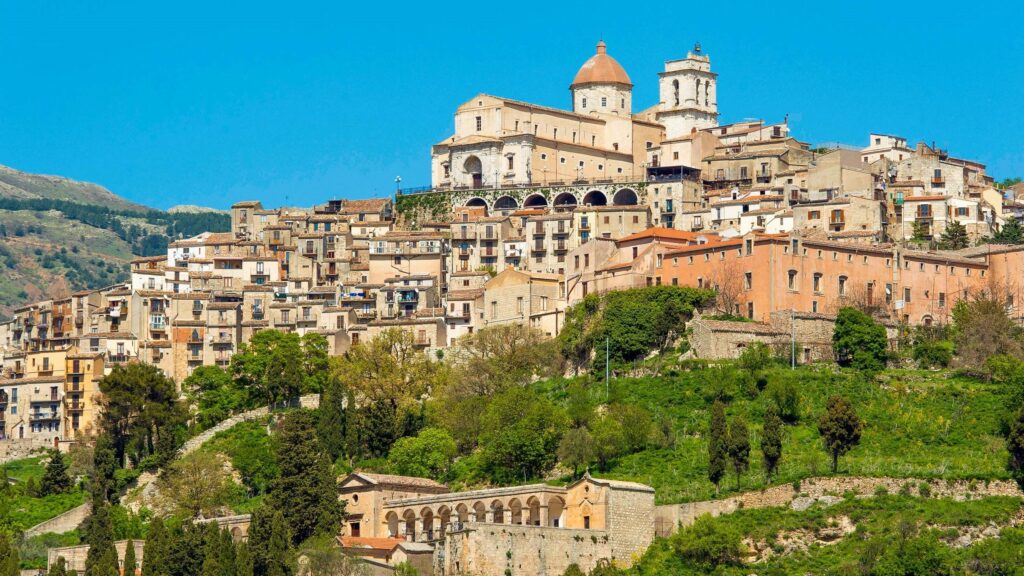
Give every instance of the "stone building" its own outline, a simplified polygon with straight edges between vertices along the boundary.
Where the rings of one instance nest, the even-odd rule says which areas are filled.
[[[354,473],[342,480],[342,495],[350,515],[341,538],[364,538],[365,554],[381,555],[372,548],[392,550],[398,541],[428,543],[433,549],[433,573],[437,575],[479,574],[499,576],[505,574],[561,574],[570,563],[577,563],[587,572],[603,558],[627,565],[650,544],[654,534],[654,491],[650,487],[635,483],[597,479],[587,476],[563,488],[541,484],[450,493],[445,486],[424,479]]]

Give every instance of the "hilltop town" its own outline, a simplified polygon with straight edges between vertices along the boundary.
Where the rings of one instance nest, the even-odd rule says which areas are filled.
[[[1024,252],[1019,221],[1024,215],[1024,185],[997,182],[980,162],[956,157],[932,144],[866,130],[866,142],[813,147],[791,132],[787,120],[719,123],[716,72],[701,45],[665,63],[657,78],[659,101],[646,109],[634,109],[631,78],[601,42],[571,81],[568,110],[481,93],[455,108],[453,135],[430,146],[432,183],[380,199],[334,199],[306,208],[239,202],[230,207],[230,232],[206,232],[171,242],[163,255],[133,259],[127,282],[22,305],[0,327],[0,458],[9,462],[51,447],[66,452],[97,437],[105,401],[99,382],[122,366],[147,365],[174,383],[174,392],[198,406],[189,378],[210,366],[231,372],[265,330],[319,339],[326,357],[343,357],[380,339],[402,335],[419,359],[438,365],[473,337],[499,329],[520,330],[547,342],[580,325],[579,310],[609,295],[658,286],[686,288],[685,328],[669,330],[659,352],[671,351],[673,371],[739,361],[746,370],[752,352],[770,351],[825,389],[848,376],[824,375],[815,368],[840,362],[835,336],[841,310],[855,309],[884,332],[883,347],[895,352],[918,330],[950,326],[958,304],[983,296],[1004,302],[1006,317],[1018,320]],[[339,493],[345,507],[337,544],[380,574],[394,574],[397,566],[414,566],[420,574],[560,574],[632,566],[653,544],[709,514],[827,500],[845,492],[865,497],[902,489],[892,478],[821,479],[809,488],[778,486],[766,471],[761,497],[736,491],[728,500],[671,497],[604,462],[607,478],[597,471],[543,478],[522,471],[520,481],[453,487],[434,478],[353,469],[340,476]],[[252,516],[245,512],[203,519],[241,541],[248,538]],[[998,469],[978,497],[1019,497],[1019,489]],[[61,557],[81,571],[88,548],[73,546],[51,550],[50,563]],[[934,490],[963,500],[968,489],[954,482],[910,490],[922,497]],[[137,508],[160,509],[142,482],[139,476]],[[234,413],[231,425],[267,417],[267,408],[249,417]],[[576,372],[606,352],[592,345]],[[136,544],[142,556],[141,541],[119,543],[118,556]],[[763,539],[746,545],[770,557]],[[608,369],[604,402],[611,404]],[[749,369],[755,380],[770,368]],[[719,391],[711,400],[732,399]]]

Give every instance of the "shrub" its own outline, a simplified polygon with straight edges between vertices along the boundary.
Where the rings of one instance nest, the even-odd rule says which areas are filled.
[[[837,361],[841,366],[854,368],[859,370],[878,371],[885,367],[888,356],[888,343],[885,328],[876,322],[869,316],[858,309],[848,307],[840,310],[836,320],[833,336],[833,346]]]
[[[693,525],[679,532],[675,539],[674,546],[677,553],[684,559],[699,565],[707,569],[712,569],[721,565],[739,565],[744,549],[739,531],[735,528],[716,521],[708,515],[703,515],[697,519]]]
[[[916,345],[913,350],[913,357],[920,368],[942,368],[947,367],[952,363],[954,345],[949,341],[932,341],[930,342],[923,342]]]
[[[795,383],[790,380],[777,380],[768,386],[768,394],[770,401],[776,405],[778,416],[786,422],[791,424],[799,421],[800,415],[800,406],[801,400],[799,392]]]

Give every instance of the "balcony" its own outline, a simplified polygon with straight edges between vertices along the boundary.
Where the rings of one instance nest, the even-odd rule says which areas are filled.
[[[166,330],[167,320],[165,316],[161,315],[151,315],[150,320],[150,329],[156,331],[161,331]]]
[[[402,291],[399,291],[399,295],[397,301],[401,303],[410,303],[417,302],[419,298],[419,293],[415,290],[406,290]]]
[[[475,240],[477,236],[476,231],[472,230],[463,230],[459,229],[454,231],[452,235],[452,239],[465,240]]]
[[[936,176],[936,177],[931,178],[931,183],[933,187],[939,187],[944,186],[945,182],[945,181],[944,177],[940,176]]]
[[[85,404],[83,401],[67,401],[66,404],[66,410],[70,412],[80,412],[84,410]]]
[[[36,412],[30,413],[30,421],[41,421],[60,420],[61,418],[59,412],[55,411],[50,411],[48,412]]]
[[[547,251],[546,246],[542,244],[535,244],[532,250],[532,252],[537,253],[543,253]]]
[[[568,248],[566,242],[562,241],[557,241],[554,246],[554,251],[557,252],[564,252],[568,250]]]
[[[367,310],[356,310],[355,314],[358,320],[372,320],[376,318],[376,310]]]
[[[935,215],[930,211],[924,211],[918,210],[915,214],[915,220],[922,221],[931,221]]]
[[[126,363],[132,359],[132,355],[124,353],[114,354],[108,356],[107,361],[112,364],[122,364]]]
[[[418,347],[427,347],[431,346],[431,339],[426,337],[417,337],[414,342],[414,345]]]
[[[79,392],[83,391],[83,387],[81,382],[77,381],[65,382],[65,392]]]
[[[772,176],[771,172],[761,172],[756,175],[756,183],[762,183],[766,184],[771,182]]]
[[[538,225],[534,227],[533,234],[535,236],[543,236],[545,235],[545,231],[543,227],[544,226]]]

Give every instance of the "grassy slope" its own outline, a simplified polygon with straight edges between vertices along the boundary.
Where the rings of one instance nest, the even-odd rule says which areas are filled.
[[[8,211],[0,209],[0,219],[8,231],[8,237],[0,239],[0,245],[10,252],[17,261],[16,267],[10,271],[0,260],[0,314],[9,314],[13,308],[24,303],[59,295],[64,289],[75,290],[89,284],[96,286],[118,282],[127,278],[127,263],[132,257],[129,245],[111,231],[88,226],[78,221],[68,219],[58,212]],[[67,248],[66,256],[82,269],[75,278],[68,276],[69,268],[60,261],[51,268],[45,268],[42,263],[44,255],[60,252],[61,248]],[[15,236],[14,232],[18,227],[27,228],[28,226],[41,227],[43,232]],[[78,253],[72,252],[72,247],[78,247]]]
[[[24,495],[22,491],[25,482],[32,478],[40,482],[46,468],[41,462],[41,458],[37,457],[10,462],[4,465],[9,477],[19,481],[19,485],[11,487],[6,495],[0,496],[0,524],[18,530],[22,530],[54,517],[82,504],[85,500],[85,493],[76,487],[71,493],[35,498]]]
[[[776,556],[763,563],[740,566],[720,566],[716,569],[703,568],[681,558],[676,552],[674,545],[693,536],[691,531],[685,530],[667,539],[658,539],[629,573],[640,576],[715,574],[719,576],[756,574],[763,576],[802,574],[858,574],[857,563],[863,556],[873,537],[880,537],[889,543],[896,540],[898,531],[908,526],[925,527],[957,527],[984,526],[990,523],[1004,525],[1021,510],[1021,499],[1003,497],[961,502],[893,495],[864,499],[848,499],[828,508],[815,507],[803,512],[796,512],[786,508],[743,510],[711,520],[720,528],[739,532],[744,537],[773,543],[781,532],[799,530],[815,531],[827,525],[830,519],[846,516],[855,524],[857,530],[830,546],[812,546],[806,552]],[[963,557],[970,552],[965,550],[958,553]]]
[[[965,478],[1008,478],[1005,468],[1007,455],[999,431],[1003,400],[994,386],[940,372],[890,370],[870,383],[857,375],[822,367],[791,370],[778,368],[769,371],[768,380],[794,379],[802,391],[802,417],[796,425],[787,426],[779,474],[772,484],[781,484],[829,472],[829,461],[821,446],[816,424],[829,395],[841,394],[851,398],[866,424],[860,446],[840,460],[840,474],[869,476]],[[607,471],[594,471],[605,477],[643,482],[656,488],[659,504],[713,499],[714,487],[707,479],[707,429],[712,398],[728,377],[713,369],[654,379],[622,379],[612,381],[612,400],[642,405],[653,413],[667,413],[675,421],[678,443],[674,449],[651,449],[618,459]],[[765,392],[752,399],[737,390],[727,408],[727,417],[742,415],[750,427],[752,438],[751,470],[742,477],[742,491],[767,486],[759,449],[759,437],[763,413],[769,399]],[[723,495],[735,491],[732,475],[723,482]]]

